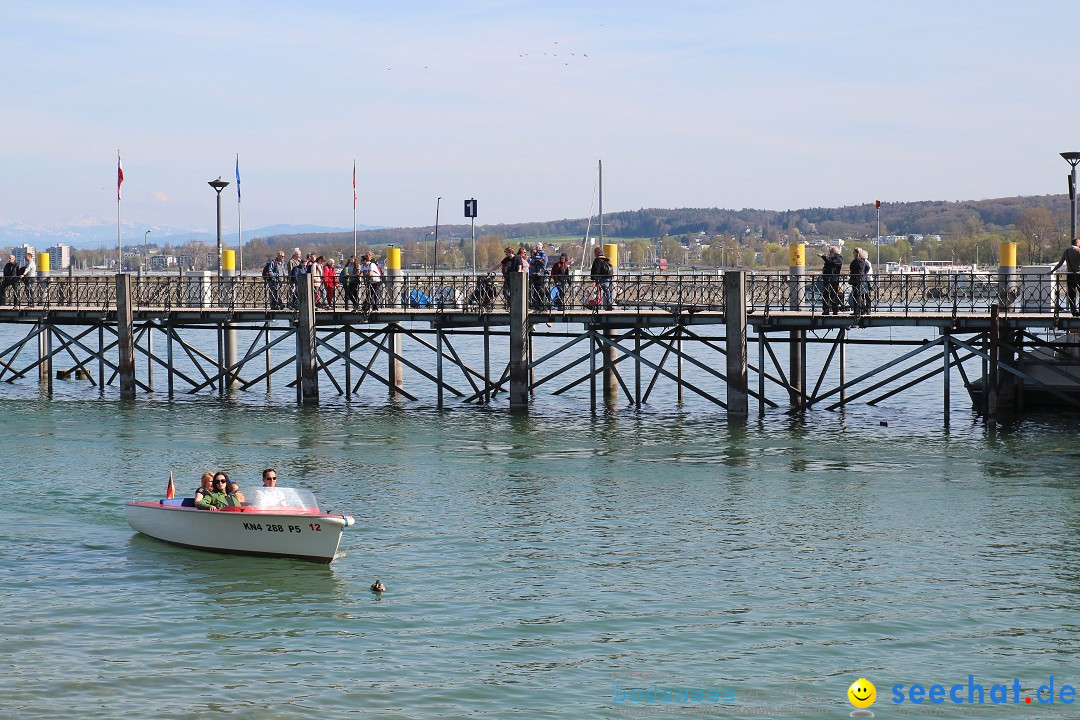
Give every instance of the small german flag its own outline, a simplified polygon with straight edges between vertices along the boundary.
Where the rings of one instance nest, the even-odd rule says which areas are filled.
[[[169,480],[166,492],[166,499],[173,499],[175,496],[175,489],[173,481],[172,473],[170,470]]]

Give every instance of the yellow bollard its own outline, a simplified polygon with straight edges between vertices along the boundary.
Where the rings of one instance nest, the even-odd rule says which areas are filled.
[[[387,248],[386,261],[386,270],[401,270],[401,249],[391,246]]]
[[[805,243],[794,243],[789,246],[789,269],[792,274],[797,274],[795,268],[805,268],[806,263],[805,252]]]
[[[50,263],[51,259],[49,253],[42,253],[37,259],[37,271],[44,273],[48,273],[50,270]]]
[[[613,270],[617,268],[618,264],[618,245],[613,243],[605,243],[603,247],[604,254],[609,260],[612,266]]]
[[[231,249],[222,250],[221,265],[222,271],[230,273],[234,272],[236,268],[236,251]]]
[[[1017,243],[1012,241],[1005,241],[1000,243],[1000,255],[999,268],[1015,268],[1017,257]]]
[[[1013,302],[1021,293],[1019,277],[1016,271],[1017,242],[1000,242],[998,282],[999,303],[1005,307],[1011,306]]]

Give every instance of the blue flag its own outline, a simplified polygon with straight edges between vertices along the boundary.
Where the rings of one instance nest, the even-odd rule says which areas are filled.
[[[238,204],[241,200],[241,188],[240,186],[241,182],[239,168],[239,164],[238,153],[236,159],[236,183],[238,198]]]

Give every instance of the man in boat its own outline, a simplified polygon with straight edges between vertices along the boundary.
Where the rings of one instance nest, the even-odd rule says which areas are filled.
[[[1058,263],[1050,270],[1050,274],[1054,274],[1064,263],[1067,269],[1066,280],[1067,295],[1070,311],[1073,316],[1080,315],[1077,305],[1077,294],[1080,289],[1080,238],[1074,238],[1071,244],[1064,252]]]
[[[262,479],[263,489],[259,490],[260,504],[264,506],[276,506],[285,504],[285,496],[283,492],[276,487],[277,483],[277,473],[275,469],[271,468],[266,468],[262,474]]]

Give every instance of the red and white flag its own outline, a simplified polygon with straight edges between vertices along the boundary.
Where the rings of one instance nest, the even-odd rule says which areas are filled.
[[[124,179],[124,171],[123,173],[121,158],[118,150],[118,172],[117,189],[117,193],[118,203],[121,198],[121,186]]]
[[[354,198],[354,210],[356,209],[357,205],[356,177],[356,163],[354,159],[354,166],[353,171],[352,182]]]

